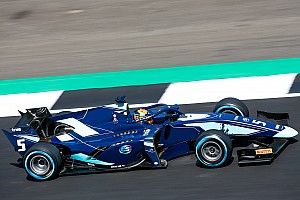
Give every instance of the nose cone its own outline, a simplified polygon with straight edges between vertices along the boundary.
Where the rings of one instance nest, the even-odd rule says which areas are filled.
[[[279,138],[291,138],[296,136],[297,134],[298,136],[298,132],[294,129],[290,127],[286,126],[285,125],[284,129],[272,137]]]

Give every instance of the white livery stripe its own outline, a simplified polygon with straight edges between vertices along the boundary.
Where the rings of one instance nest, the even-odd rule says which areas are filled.
[[[144,145],[150,147],[154,147],[153,142],[144,141]]]
[[[249,128],[236,126],[232,125],[219,123],[215,122],[204,122],[202,123],[197,123],[183,124],[186,126],[199,127],[206,131],[209,130],[214,129],[219,130],[223,130],[221,129],[227,130],[227,134],[232,135],[230,134],[237,135],[248,135],[253,134],[259,131],[254,129]]]
[[[27,140],[34,141],[32,142],[37,142],[41,139],[40,138],[36,136],[22,135],[13,135],[19,138],[23,138]]]
[[[59,120],[59,122],[67,124],[73,127],[74,127],[74,129],[73,131],[79,135],[83,137],[85,137],[99,134],[98,132],[87,126],[81,122],[74,118],[66,118],[68,119]]]
[[[206,131],[207,130],[215,129],[220,130],[222,128],[222,124],[221,123],[213,122],[207,122],[203,123],[194,123],[184,124],[185,126],[198,127],[199,127]]]
[[[290,127],[285,126],[284,129],[272,137],[279,138],[289,138],[294,137],[299,134],[298,133],[295,129],[294,129]]]
[[[250,128],[242,127],[226,124],[224,126],[224,130],[227,130],[227,134],[242,135],[249,135],[254,134],[260,131],[258,130],[252,129]]]
[[[64,142],[74,140],[74,138],[67,134],[63,134],[63,135],[56,136],[60,141]]]
[[[182,117],[177,120],[179,121],[184,121],[195,120],[207,118],[211,115],[207,114],[198,114],[189,113],[185,114],[185,117]]]

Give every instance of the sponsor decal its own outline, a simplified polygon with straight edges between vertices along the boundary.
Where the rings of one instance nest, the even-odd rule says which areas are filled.
[[[124,145],[119,148],[119,152],[122,154],[130,154],[132,150],[132,146],[130,145]]]
[[[113,121],[114,123],[118,123],[118,120],[116,114],[113,114]]]
[[[152,148],[148,148],[150,149],[144,150],[150,153],[154,153],[156,151]]]
[[[148,136],[148,135],[150,131],[150,129],[146,129],[145,131],[144,129],[144,132],[143,136]]]
[[[128,140],[120,142],[113,144],[111,145],[113,146],[117,146],[121,144],[127,143],[133,141],[131,140]]]
[[[280,130],[281,126],[282,125],[277,124],[275,127],[275,129]]]
[[[115,165],[110,167],[112,168],[112,169],[125,167],[125,165]]]
[[[21,128],[11,128],[11,131],[14,132],[20,132],[21,130]]]
[[[272,152],[272,148],[267,148],[265,149],[261,149],[255,150],[256,155],[261,155],[270,154],[274,153]]]
[[[250,121],[249,118],[243,118],[244,123],[245,122],[249,122]]]

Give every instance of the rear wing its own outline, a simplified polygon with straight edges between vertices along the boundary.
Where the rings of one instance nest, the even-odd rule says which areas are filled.
[[[40,140],[42,138],[46,138],[48,129],[49,123],[53,123],[51,119],[51,115],[48,109],[44,107],[40,108],[26,109],[26,113],[20,112],[21,116],[21,118],[17,123],[10,131],[6,130],[3,130],[3,132],[9,141],[14,147],[15,151],[21,154],[22,155],[24,155],[27,150],[34,144]]]
[[[26,109],[26,113],[24,113],[20,112],[21,116],[21,118],[14,127],[15,129],[20,128],[33,128],[37,132],[40,137],[46,137],[47,135],[45,128],[53,121],[49,118],[53,117],[49,111],[46,107],[40,107],[42,108],[38,108]]]

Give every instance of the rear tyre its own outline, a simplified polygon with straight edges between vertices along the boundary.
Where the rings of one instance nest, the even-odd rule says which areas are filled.
[[[223,166],[228,163],[229,160],[231,160],[232,152],[232,142],[229,136],[227,135],[223,132],[219,130],[207,130],[209,131],[204,131],[197,139],[195,145],[195,151],[196,157],[198,161],[202,166],[210,168],[214,168]]]
[[[61,168],[62,162],[62,157],[60,153],[58,148],[53,145],[49,143],[43,142],[39,142],[34,145],[28,150],[24,156],[23,161],[23,163],[25,170],[30,177],[34,179],[39,181],[48,180],[56,177],[59,173]]]
[[[217,103],[217,104],[214,109],[214,112],[217,113],[225,113],[237,115],[245,117],[249,117],[249,111],[247,107],[243,102],[238,99],[234,98],[226,98]]]

